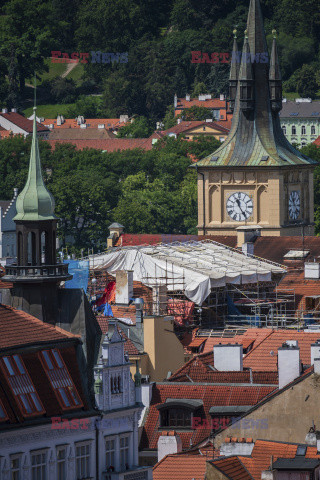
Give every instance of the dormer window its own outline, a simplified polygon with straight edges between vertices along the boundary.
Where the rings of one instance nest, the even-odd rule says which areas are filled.
[[[55,349],[50,350],[45,350],[41,352],[40,357],[43,366],[57,397],[60,404],[63,409],[68,409],[79,408],[83,406],[78,393],[59,351]]]
[[[160,416],[160,428],[192,428],[192,421],[194,412],[202,408],[203,404],[202,400],[194,399],[166,399],[165,403],[157,406]]]
[[[14,355],[12,356],[6,356],[2,358],[0,363],[2,370],[5,375],[9,385],[17,401],[23,415],[25,417],[46,413],[30,377],[20,356],[21,355]]]

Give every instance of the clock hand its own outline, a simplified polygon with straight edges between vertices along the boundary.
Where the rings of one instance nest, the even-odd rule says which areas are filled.
[[[244,213],[241,207],[240,202],[237,198],[236,201],[242,214],[244,214]]]

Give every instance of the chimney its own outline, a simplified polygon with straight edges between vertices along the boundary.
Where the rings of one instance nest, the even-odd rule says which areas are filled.
[[[177,102],[178,98],[177,100],[177,94],[175,94],[174,97],[174,108],[178,107],[177,106]]]
[[[119,238],[123,232],[124,228],[124,226],[119,223],[115,222],[108,226],[110,233],[110,234],[108,238],[107,239],[107,246],[108,248],[112,248],[116,243]]]
[[[224,101],[225,99],[225,98],[224,94],[220,94],[220,101]]]
[[[314,373],[318,375],[320,375],[320,358],[314,358],[313,362],[314,368]]]
[[[126,114],[122,115],[120,115],[119,121],[121,122],[119,123],[124,123],[128,122],[129,118],[130,117]]]
[[[214,357],[214,367],[219,371],[243,371],[243,344],[221,344],[215,345],[213,349]]]
[[[60,115],[58,115],[57,118],[56,124],[57,126],[61,126],[61,124],[62,124]]]
[[[175,431],[171,431],[167,432],[165,430],[159,438],[158,443],[158,462],[168,454],[172,454],[181,453],[182,449],[182,444],[181,439],[179,435],[177,435]]]
[[[226,438],[224,443],[220,446],[220,456],[247,455],[251,455],[254,445],[252,438]]]
[[[190,95],[188,94],[186,94],[186,101],[188,101],[189,103],[190,99]]]
[[[273,472],[272,470],[265,470],[261,472],[261,480],[273,480],[274,477]]]
[[[127,305],[129,304],[130,300],[133,296],[133,271],[128,271],[120,270],[116,272],[116,304],[120,304]]]
[[[4,114],[8,113],[8,109],[7,108],[3,108],[2,110],[2,114],[3,112]]]
[[[254,255],[254,243],[252,242],[247,242],[242,244],[242,253],[246,255],[246,256],[250,255]]]
[[[317,360],[320,356],[320,339],[317,339],[315,343],[311,344],[311,365],[313,365],[315,360],[316,358]]]
[[[279,390],[285,386],[300,376],[300,349],[297,341],[290,340],[284,343],[278,350],[278,366],[279,386]]]
[[[12,108],[11,111],[13,113],[17,113],[17,109],[16,108]]]
[[[177,120],[177,124],[180,124],[182,120],[183,119],[179,118]]]
[[[249,242],[253,243],[253,242],[257,236],[261,236],[261,226],[257,225],[251,226],[247,226],[243,225],[236,228],[237,234],[237,247],[242,249],[242,245]]]
[[[320,263],[313,262],[305,262],[304,265],[304,275],[305,279],[320,279]]]

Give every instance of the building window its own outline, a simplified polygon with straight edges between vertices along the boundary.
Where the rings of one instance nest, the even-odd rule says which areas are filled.
[[[90,476],[90,445],[91,444],[87,443],[85,444],[77,445],[76,448],[76,479],[79,480],[86,478]]]
[[[66,447],[57,447],[57,480],[65,480],[66,476],[67,476],[66,459]]]
[[[105,442],[106,450],[106,467],[107,471],[114,471],[115,467],[115,439],[106,439],[106,444]]]
[[[301,128],[301,134],[304,135],[306,134],[306,128],[307,127],[303,126]]]
[[[46,452],[36,452],[31,455],[31,479],[34,480],[47,480],[47,473],[46,456],[47,456]]]
[[[165,410],[161,412],[161,427],[180,427],[191,428],[191,413],[189,409],[183,408],[171,408]]]
[[[0,364],[14,395],[17,401],[24,417],[42,413],[46,413],[29,375],[25,368],[23,361],[19,355],[14,355],[12,356],[6,356],[2,358]]]
[[[82,407],[83,405],[68,371],[58,350],[54,349],[42,351],[40,357],[44,368],[60,404],[63,409],[69,409]]]
[[[296,135],[296,126],[293,125],[291,129],[291,133],[292,135]]]
[[[315,135],[316,134],[315,127],[316,126],[311,126],[311,135]]]
[[[110,389],[112,394],[115,394],[122,393],[122,387],[121,376],[112,376],[110,379]]]
[[[215,120],[219,120],[220,118],[220,110],[213,110],[213,116]]]
[[[10,458],[10,462],[11,480],[21,480],[21,456],[19,455],[12,455]]]
[[[225,138],[223,137],[219,137],[219,140],[222,144],[224,142]]]
[[[120,470],[122,471],[128,469],[129,469],[129,438],[130,437],[126,436],[124,437],[120,437]]]
[[[282,126],[283,134],[286,135],[287,131],[286,126]]]

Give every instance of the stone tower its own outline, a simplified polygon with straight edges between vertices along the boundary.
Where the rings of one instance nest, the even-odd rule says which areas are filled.
[[[261,226],[261,235],[299,235],[301,231],[301,224],[312,224],[314,219],[313,184],[313,172],[316,162],[308,158],[294,148],[286,139],[280,126],[279,113],[282,107],[282,84],[276,44],[275,30],[270,60],[268,52],[259,0],[251,0],[240,65],[237,69],[237,43],[235,38],[230,75],[230,106],[233,111],[232,125],[228,137],[219,149],[195,165],[198,173],[198,234],[235,235],[237,226]]]

